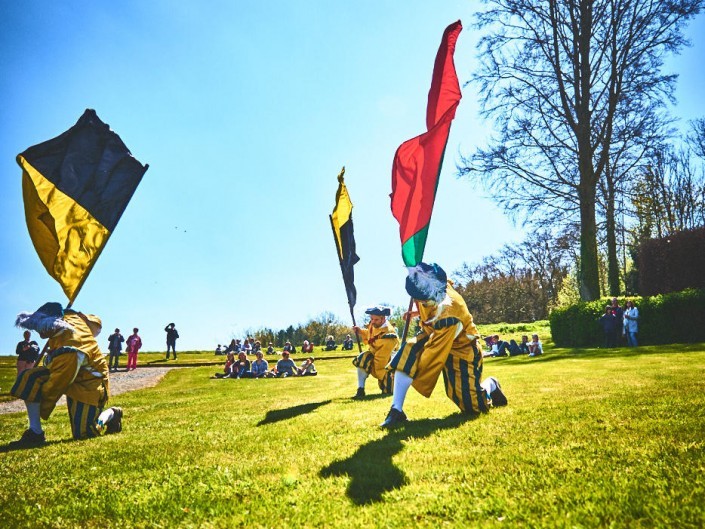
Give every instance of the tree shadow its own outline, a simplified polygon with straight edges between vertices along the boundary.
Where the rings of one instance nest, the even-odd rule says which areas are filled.
[[[419,439],[428,437],[433,433],[445,429],[454,428],[467,421],[472,420],[471,416],[458,413],[445,418],[424,419],[410,422],[398,429],[389,431],[385,436],[362,446],[348,458],[334,462],[322,469],[318,474],[323,478],[335,476],[350,476],[350,481],[345,494],[357,505],[364,505],[380,502],[384,493],[404,486],[408,481],[405,474],[393,464],[392,458],[403,449],[403,442],[411,438]]]
[[[320,407],[330,403],[330,398],[329,400],[313,403],[309,403],[278,410],[271,410],[266,413],[264,418],[256,426],[261,426],[286,420],[309,413]]]

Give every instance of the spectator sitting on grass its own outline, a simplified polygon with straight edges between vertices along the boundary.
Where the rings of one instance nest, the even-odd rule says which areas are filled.
[[[294,362],[290,357],[290,353],[285,350],[282,353],[282,357],[277,363],[273,371],[272,371],[275,376],[280,377],[294,376],[297,374],[297,370],[296,366]]]
[[[247,357],[246,352],[239,352],[238,355],[238,359],[233,366],[231,378],[251,378],[252,374],[250,368],[251,364]]]
[[[302,347],[302,353],[312,353],[314,348],[313,344],[307,340],[304,340]]]
[[[232,352],[227,352],[226,357],[226,362],[222,373],[215,373],[215,378],[226,378],[230,377],[232,372],[232,368],[235,362],[235,354]]]
[[[256,359],[251,365],[251,372],[253,378],[262,378],[268,376],[269,368],[268,362],[264,359],[262,351],[258,351],[256,354]]]
[[[261,351],[261,343],[259,340],[255,340],[253,345],[252,348],[252,353],[255,354],[260,351]]]
[[[239,353],[241,347],[240,346],[240,340],[232,339],[227,349],[226,348],[226,353],[228,352]]]
[[[326,340],[325,346],[325,350],[327,351],[331,351],[336,350],[337,346],[334,337],[331,335],[329,335]]]
[[[513,339],[510,340],[508,348],[510,356],[515,356],[530,353],[529,349],[528,336],[523,334],[521,344],[517,344],[517,342]]]
[[[505,341],[499,339],[499,335],[494,335],[485,341],[491,349],[489,353],[483,354],[483,357],[493,357],[508,356],[508,351],[509,343]]]
[[[348,334],[344,340],[342,344],[342,350],[353,350],[353,341],[350,334]]]
[[[542,345],[537,334],[532,334],[532,342],[529,343],[529,352],[530,350],[529,356],[532,357],[538,356],[543,354]]]
[[[283,351],[285,351],[291,354],[292,354],[296,353],[296,349],[294,345],[292,345],[290,341],[286,341],[284,347],[283,346]]]
[[[271,341],[268,345],[267,352],[268,355],[275,354],[274,348],[272,343]]]
[[[301,365],[297,370],[298,376],[316,376],[317,372],[314,363],[314,357],[308,357]]]

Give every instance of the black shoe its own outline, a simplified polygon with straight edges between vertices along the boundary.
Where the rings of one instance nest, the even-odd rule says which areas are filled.
[[[355,396],[352,397],[353,400],[360,400],[364,399],[366,395],[365,393],[365,389],[363,388],[358,388],[356,393]]]
[[[400,411],[392,407],[389,412],[384,422],[380,424],[380,427],[390,429],[394,428],[403,424],[407,422],[407,418],[403,411]]]
[[[27,429],[22,435],[20,439],[12,442],[8,444],[8,447],[12,449],[38,447],[46,444],[46,440],[44,432],[38,434],[31,429]]]
[[[492,402],[493,407],[497,407],[506,406],[508,402],[506,397],[502,391],[498,380],[493,377],[489,377],[495,381],[497,388],[490,394],[490,398]]]
[[[106,425],[106,434],[110,434],[119,433],[122,429],[122,420],[123,412],[120,407],[112,407],[114,414],[112,418]]]

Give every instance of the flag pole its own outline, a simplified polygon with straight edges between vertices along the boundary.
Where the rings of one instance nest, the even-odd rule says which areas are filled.
[[[345,277],[342,259],[340,259],[341,251],[339,247],[332,215],[329,215],[329,218],[339,259],[339,265],[341,270],[341,274],[345,284]],[[347,294],[347,288],[346,291],[346,296],[347,300],[353,325],[357,327],[352,304]],[[360,339],[358,333],[355,333],[358,347],[360,354],[362,350]]]

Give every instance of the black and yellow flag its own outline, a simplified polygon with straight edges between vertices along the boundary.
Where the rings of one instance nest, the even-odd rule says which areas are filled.
[[[30,236],[41,261],[50,275],[57,280],[72,303],[108,240],[148,167],[135,159],[117,134],[98,118],[94,110],[88,109],[72,128],[55,138],[29,148],[16,158],[23,171],[23,194],[26,219]]]
[[[332,214],[330,218],[334,234],[335,241],[351,312],[356,302],[356,290],[354,284],[354,273],[353,266],[360,260],[356,253],[352,216],[352,204],[344,180],[345,167],[343,167],[338,177],[339,186],[336,195],[336,203]]]

